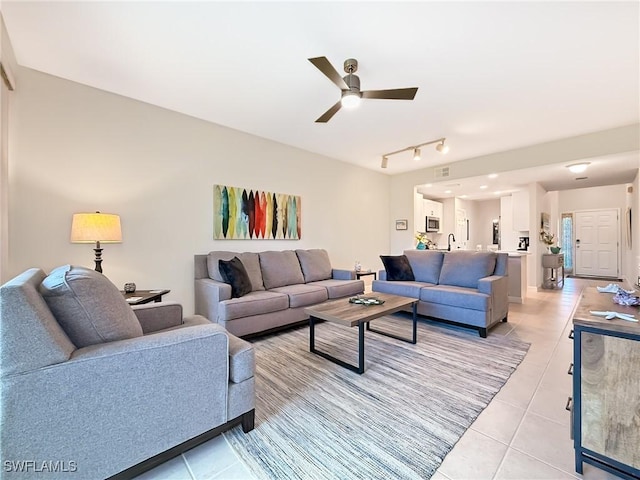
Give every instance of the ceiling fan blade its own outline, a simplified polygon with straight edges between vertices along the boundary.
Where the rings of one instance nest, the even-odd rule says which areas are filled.
[[[341,101],[339,101],[330,108],[321,116],[314,122],[316,123],[325,123],[329,121],[338,111],[341,107],[342,106]]]
[[[378,99],[412,100],[413,100],[417,92],[418,88],[417,87],[413,88],[392,89],[384,90],[377,90],[365,91],[361,92],[363,98]]]
[[[349,90],[349,86],[345,82],[342,77],[331,64],[326,57],[317,57],[307,59],[314,65],[337,86],[342,90]]]

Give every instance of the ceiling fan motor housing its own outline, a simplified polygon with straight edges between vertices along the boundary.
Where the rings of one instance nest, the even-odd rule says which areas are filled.
[[[358,76],[353,74],[349,74],[345,76],[344,75],[343,79],[349,88],[349,91],[359,93],[360,91],[360,80]]]

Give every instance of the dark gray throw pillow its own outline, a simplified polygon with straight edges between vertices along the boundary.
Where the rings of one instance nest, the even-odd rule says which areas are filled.
[[[252,290],[252,285],[247,272],[242,262],[237,256],[228,261],[220,259],[219,262],[219,270],[224,282],[231,285],[232,289],[232,298],[239,298],[251,292]]]
[[[415,279],[412,269],[407,257],[405,255],[395,256],[386,256],[382,255],[380,256],[386,271],[387,280],[392,281],[414,281]]]

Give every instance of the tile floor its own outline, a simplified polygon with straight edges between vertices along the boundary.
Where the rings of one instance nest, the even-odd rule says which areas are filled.
[[[569,436],[570,413],[564,409],[571,392],[571,376],[566,373],[572,360],[572,341],[567,337],[571,327],[570,317],[584,285],[603,285],[607,283],[566,278],[565,288],[558,290],[529,291],[525,304],[510,304],[509,321],[491,330],[489,334],[510,336],[531,343],[530,350],[521,364],[502,389],[447,456],[432,479],[437,480],[490,479],[570,479],[583,478],[589,480],[617,478],[596,468],[585,464],[583,476],[576,474],[574,468],[573,444]],[[253,479],[222,435],[138,477],[141,480],[192,480]]]

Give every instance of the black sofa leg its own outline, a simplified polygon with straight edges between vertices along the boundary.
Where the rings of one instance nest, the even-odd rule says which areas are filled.
[[[252,409],[252,410],[242,415],[242,420],[241,418],[242,425],[242,429],[244,433],[247,433],[254,429],[255,423],[255,409]]]
[[[502,322],[506,323],[508,320],[508,316],[507,314],[504,318],[503,320],[502,318]]]
[[[479,336],[482,338],[487,338],[487,329],[485,328],[479,328]]]

